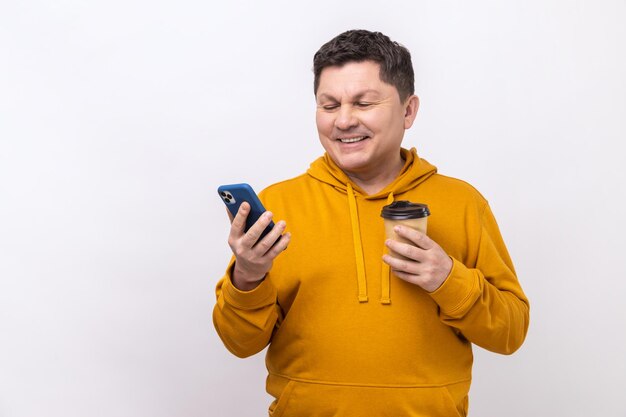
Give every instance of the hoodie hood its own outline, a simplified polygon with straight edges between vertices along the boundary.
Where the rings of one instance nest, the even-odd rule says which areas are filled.
[[[356,196],[368,200],[375,200],[386,199],[388,205],[394,201],[394,193],[399,194],[414,188],[437,172],[436,167],[418,157],[415,147],[410,150],[402,148],[401,153],[402,158],[405,162],[403,167],[397,178],[376,194],[368,195],[345,174],[335,163],[327,153],[312,163],[307,174],[316,179],[331,186],[347,195],[347,204],[349,209],[354,246],[354,250],[357,274],[358,297],[359,303],[368,302],[367,280],[365,273],[365,262],[363,252],[363,243],[361,237],[361,230]],[[390,267],[382,261],[381,278],[381,304],[390,304]]]
[[[345,174],[335,163],[327,153],[313,162],[307,172],[308,175],[337,189],[347,193],[349,184],[355,192],[367,199],[387,199],[390,194],[400,194],[415,187],[437,172],[436,167],[418,156],[415,147],[409,150],[402,148],[401,153],[402,158],[405,162],[401,171],[394,181],[389,184],[382,190],[375,194],[368,195]]]

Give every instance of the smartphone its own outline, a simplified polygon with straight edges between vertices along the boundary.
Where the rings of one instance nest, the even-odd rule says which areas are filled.
[[[245,230],[247,232],[249,228],[253,225],[266,210],[263,206],[255,192],[249,184],[245,183],[240,183],[238,184],[222,185],[218,187],[218,194],[232,215],[235,216],[237,213],[241,204],[246,200],[250,205],[251,209],[246,221]],[[273,220],[260,235],[259,240],[263,238],[274,226]]]

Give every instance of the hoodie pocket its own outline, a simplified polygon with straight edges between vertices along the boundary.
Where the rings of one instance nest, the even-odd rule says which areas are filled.
[[[269,417],[281,417],[285,410],[296,381],[290,380],[285,386],[277,400],[272,403],[269,408]]]
[[[463,404],[456,404],[452,393],[445,387],[380,387],[335,385],[294,381],[289,381],[282,391],[278,399],[269,408],[269,417],[348,417],[359,416],[420,417],[424,416],[435,417],[461,417],[466,415],[466,409]]]

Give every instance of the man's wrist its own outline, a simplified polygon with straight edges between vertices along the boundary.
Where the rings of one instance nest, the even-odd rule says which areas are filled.
[[[234,287],[241,291],[250,291],[258,287],[265,277],[265,275],[258,279],[250,278],[246,277],[246,274],[239,270],[238,270],[236,263],[232,274],[231,281]]]

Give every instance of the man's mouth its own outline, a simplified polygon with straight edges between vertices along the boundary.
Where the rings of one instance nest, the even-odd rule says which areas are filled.
[[[368,136],[358,136],[360,137],[342,138],[338,138],[337,140],[343,143],[353,143],[358,142],[364,140],[368,138]]]

